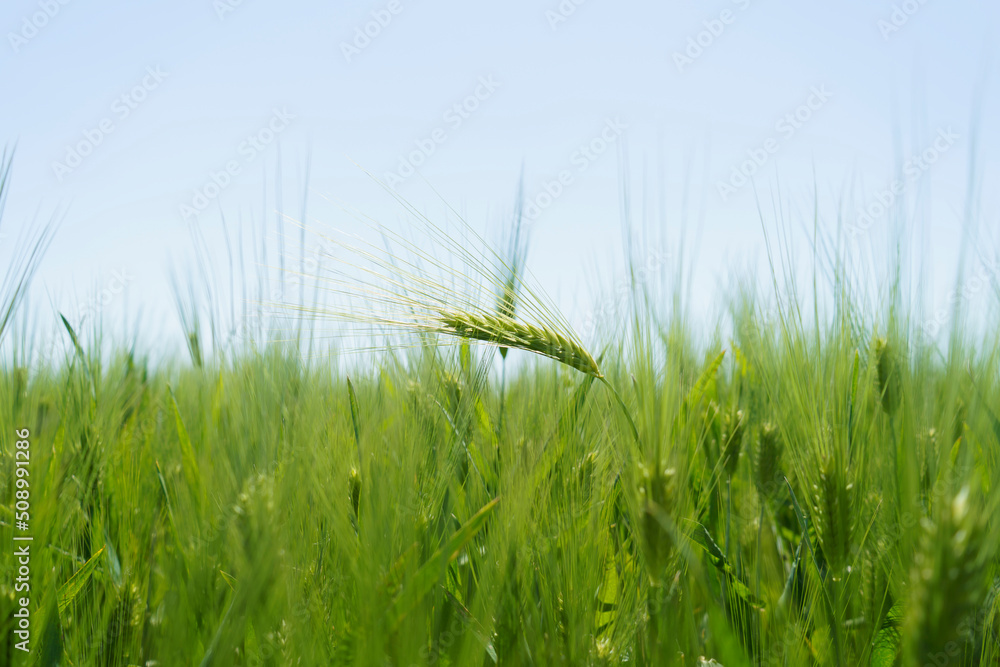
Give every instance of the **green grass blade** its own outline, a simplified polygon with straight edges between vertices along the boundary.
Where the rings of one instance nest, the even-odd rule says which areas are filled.
[[[852,373],[850,403],[852,410],[857,403],[857,395],[859,379],[860,363],[860,352],[856,348]]]
[[[708,555],[714,567],[724,574],[730,589],[744,601],[757,609],[762,609],[766,607],[764,601],[756,597],[749,588],[738,576],[726,557],[705,526],[697,522],[688,520],[696,527],[692,532],[691,537]]]
[[[107,551],[109,572],[114,585],[120,589],[123,583],[122,569],[120,560],[106,528],[104,531],[105,547]]]
[[[594,380],[594,376],[590,375],[585,375],[578,386],[574,390],[572,397],[569,403],[560,418],[559,425],[560,433],[566,436],[569,434],[570,430],[576,423],[585,403]],[[603,354],[596,359],[599,365],[603,358]]]
[[[96,398],[96,388],[95,383],[90,371],[89,365],[87,361],[85,353],[73,328],[65,317],[60,313],[60,318],[70,338],[77,356],[83,368],[87,380],[90,386],[92,397]]]
[[[73,601],[90,579],[99,562],[100,557],[104,554],[105,548],[103,547],[91,556],[91,557],[74,575],[61,586],[58,591],[58,610],[62,613]]]
[[[181,449],[182,461],[184,474],[193,496],[198,503],[204,503],[204,492],[199,467],[197,463],[190,438],[182,417],[172,389],[168,387],[171,408],[173,413]]]
[[[224,614],[200,663],[200,667],[209,667],[215,663],[218,656],[219,648],[222,644],[223,637],[228,628],[233,609],[237,600],[238,594],[235,594],[229,603]]]
[[[35,664],[39,667],[60,667],[63,663],[62,627],[58,608],[55,599],[50,598],[47,608],[46,621],[44,626],[38,651],[38,660]]]
[[[801,575],[800,569],[804,543],[807,538],[803,536],[796,550],[795,556],[785,583],[782,594],[778,603],[780,607],[788,607],[795,588],[795,583]]]
[[[446,544],[437,550],[419,569],[397,599],[393,605],[393,625],[396,629],[405,618],[433,588],[443,575],[447,566],[475,536],[484,525],[499,502],[499,498],[495,498],[484,506],[457,531],[451,537]]]
[[[876,635],[872,644],[871,667],[891,667],[895,665],[901,637],[899,628],[903,617],[903,603],[897,602],[889,611],[882,626]]]
[[[350,408],[353,428],[354,438],[358,453],[359,465],[362,463],[360,433],[360,413],[359,404],[353,384],[348,375],[347,382]]]

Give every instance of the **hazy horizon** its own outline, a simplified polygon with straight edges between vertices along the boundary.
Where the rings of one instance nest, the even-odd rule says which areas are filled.
[[[360,229],[341,205],[392,226],[401,221],[401,208],[362,168],[429,215],[446,219],[448,204],[495,241],[514,202],[521,170],[533,236],[528,266],[575,323],[587,322],[598,289],[620,281],[623,182],[628,185],[635,227],[656,230],[643,252],[651,272],[675,273],[679,238],[692,262],[692,307],[709,320],[724,306],[717,299],[743,266],[767,267],[761,221],[801,231],[794,244],[806,253],[816,191],[822,225],[832,235],[841,224],[861,263],[882,255],[894,228],[913,243],[913,277],[925,279],[931,309],[949,305],[967,216],[975,218],[966,274],[995,278],[991,239],[997,218],[998,97],[991,42],[1000,9],[990,2],[851,2],[836,6],[792,6],[735,0],[697,6],[569,0],[484,7],[450,3],[434,6],[397,0],[327,5],[189,0],[158,9],[116,1],[99,6],[56,0],[16,1],[0,9],[5,38],[0,75],[9,100],[2,108],[3,141],[17,146],[0,247],[5,258],[24,225],[60,215],[61,227],[39,271],[28,307],[45,319],[57,310],[82,321],[86,313],[104,315],[113,331],[142,311],[147,335],[168,335],[181,346],[169,271],[194,272],[192,230],[205,239],[224,273],[223,229],[248,243],[266,222],[275,252],[278,209],[298,220],[318,229]]]

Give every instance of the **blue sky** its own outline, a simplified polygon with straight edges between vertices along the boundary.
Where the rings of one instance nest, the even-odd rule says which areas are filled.
[[[683,234],[694,254],[694,301],[711,304],[736,266],[760,264],[763,237],[754,189],[767,206],[779,195],[791,225],[810,224],[814,185],[830,215],[845,208],[864,248],[884,240],[891,216],[858,223],[857,208],[867,207],[901,177],[900,195],[924,253],[921,271],[933,276],[933,299],[946,301],[953,276],[969,177],[970,147],[978,149],[984,192],[977,218],[986,231],[996,230],[1000,100],[994,55],[1000,6],[989,0],[849,0],[838,3],[719,0],[710,3],[588,0],[545,0],[474,3],[385,0],[362,2],[183,0],[171,3],[64,0],[7,0],[0,9],[1,140],[18,145],[0,255],[6,256],[18,227],[61,210],[63,223],[38,276],[32,309],[73,311],[109,291],[105,315],[142,309],[154,333],[176,329],[168,268],[190,266],[192,224],[214,244],[225,214],[230,233],[259,224],[264,211],[273,217],[278,169],[285,211],[298,217],[309,165],[309,224],[351,229],[356,223],[335,202],[394,225],[400,208],[356,166],[392,181],[398,193],[433,216],[450,203],[475,226],[496,225],[511,207],[522,163],[526,193],[538,210],[532,224],[531,269],[576,321],[585,316],[598,287],[610,288],[621,265],[620,179],[626,173],[638,216],[657,223],[663,242],[642,247],[651,269],[673,271],[675,241]],[[970,123],[975,107],[983,118],[976,135]],[[753,172],[753,184],[742,185],[739,169]],[[932,165],[919,161],[938,142]],[[420,174],[396,179],[410,164]]]

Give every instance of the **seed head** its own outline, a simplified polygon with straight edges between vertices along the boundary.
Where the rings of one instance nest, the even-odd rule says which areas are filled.
[[[780,459],[783,447],[777,427],[770,423],[766,423],[761,428],[755,460],[754,480],[760,491],[765,497],[773,497],[779,488],[780,468]]]
[[[600,369],[591,355],[582,345],[565,334],[548,327],[541,327],[516,321],[506,317],[457,311],[441,311],[439,315],[441,333],[492,343],[504,347],[521,349],[554,359],[597,378],[604,377]]]

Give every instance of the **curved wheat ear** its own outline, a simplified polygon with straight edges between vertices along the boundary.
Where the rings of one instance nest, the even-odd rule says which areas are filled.
[[[816,486],[814,509],[818,531],[817,537],[828,562],[834,571],[836,577],[840,577],[850,563],[852,538],[854,529],[854,503],[853,484],[848,481],[848,474],[843,465],[833,456],[823,456],[820,463],[819,482]]]
[[[966,485],[947,503],[940,507],[934,520],[924,519],[920,545],[914,557],[911,600],[903,636],[909,638],[907,656],[912,661],[905,664],[920,664],[953,644],[959,647],[975,639],[976,632],[982,629],[977,613],[986,594],[985,578],[994,547],[987,536],[986,516],[982,509],[972,505],[970,486]],[[967,664],[964,659],[955,664]]]
[[[579,343],[568,336],[552,329],[519,322],[505,316],[480,314],[462,311],[439,311],[440,333],[492,343],[502,347],[521,349],[551,358],[599,379],[603,379],[603,374],[590,353]]]
[[[770,423],[765,423],[761,428],[755,460],[754,471],[755,475],[754,480],[763,495],[770,497],[774,495],[780,487],[780,459],[783,447],[780,439],[780,435],[776,426]]]

